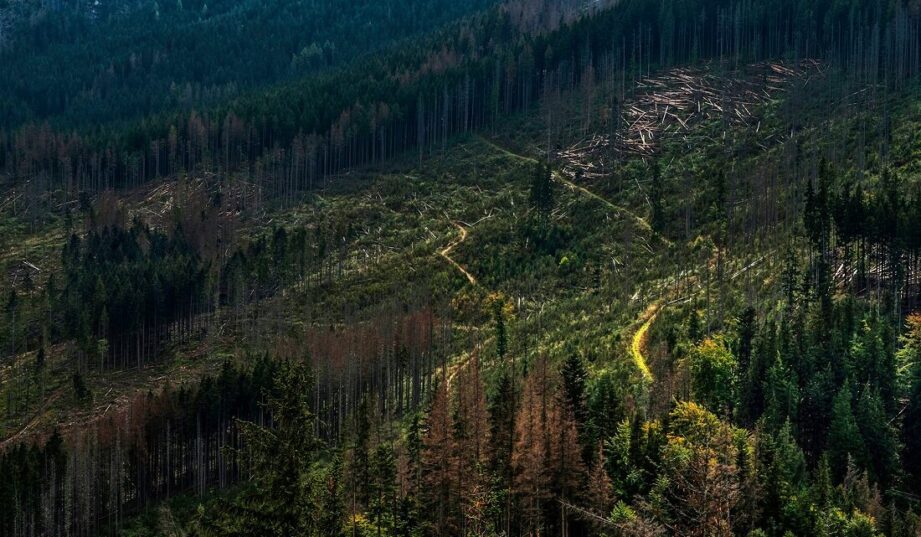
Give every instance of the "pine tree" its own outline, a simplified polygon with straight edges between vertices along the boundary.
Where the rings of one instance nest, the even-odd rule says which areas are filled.
[[[762,416],[766,408],[765,393],[765,383],[768,369],[777,355],[776,334],[776,328],[770,324],[762,328],[761,335],[752,346],[747,370],[740,367],[740,405],[739,416],[742,424],[751,425]],[[740,361],[745,349],[740,344]]]
[[[789,528],[796,527],[800,522],[797,518],[799,507],[796,503],[802,495],[806,480],[806,465],[805,456],[793,437],[791,422],[787,420],[776,435],[766,442],[769,459],[765,469],[762,486],[764,493],[763,516]]]
[[[655,480],[650,496],[654,509],[660,509],[675,534],[728,537],[733,535],[732,514],[740,499],[742,470],[738,463],[745,460],[750,450],[746,436],[725,423],[696,403],[679,403],[670,415],[670,428],[667,444],[662,448],[659,478]]]
[[[910,478],[911,488],[916,491],[921,491],[921,371],[916,371],[912,384],[908,402],[902,420],[901,440],[904,446],[903,464],[907,473]],[[921,366],[915,365],[916,370]]]
[[[15,289],[11,289],[8,296],[5,308],[9,325],[10,335],[10,355],[15,356],[17,352],[16,337],[16,320],[18,308],[18,296]]]
[[[432,524],[432,533],[437,536],[456,535],[459,526],[457,519],[457,478],[454,441],[452,433],[454,426],[449,404],[448,390],[444,381],[434,388],[433,398],[427,419],[421,458],[424,503],[427,515]]]
[[[833,500],[834,492],[834,486],[829,459],[827,454],[823,454],[820,458],[817,466],[814,472],[811,488],[811,501],[819,508],[825,510],[830,509]]]
[[[866,460],[864,443],[852,409],[850,384],[846,382],[835,397],[833,402],[831,422],[830,422],[827,442],[829,462],[833,475],[839,478],[843,477],[847,469],[850,460],[861,461]]]
[[[313,383],[307,365],[295,362],[285,362],[278,369],[274,380],[277,390],[268,398],[267,407],[271,413],[273,428],[250,422],[239,422],[247,455],[251,462],[252,488],[210,517],[206,514],[201,524],[206,535],[225,536],[244,536],[259,535],[285,537],[292,535],[310,535],[317,530],[319,518],[314,511],[311,468],[320,445],[313,435],[315,418],[310,410]]]
[[[908,365],[910,373],[909,390],[905,407],[901,419],[901,439],[903,448],[902,457],[903,466],[906,472],[910,488],[915,491],[921,491],[921,314],[908,315],[906,323],[908,327],[907,333],[902,337],[903,346],[897,354],[900,362]]]
[[[583,462],[583,454],[579,442],[579,435],[571,409],[560,400],[552,402],[550,407],[547,428],[551,437],[549,445],[548,462],[552,469],[551,494],[565,501],[581,497],[588,480],[587,470]],[[563,535],[571,531],[578,534],[579,519],[571,519],[564,510],[560,515],[558,531]],[[560,394],[553,399],[561,399]]]
[[[371,463],[371,481],[366,485],[369,490],[369,503],[374,525],[379,536],[385,530],[389,535],[389,530],[393,525],[395,517],[395,486],[396,466],[392,447],[381,442],[374,451]]]
[[[749,371],[754,345],[753,346],[756,328],[756,313],[753,307],[749,306],[743,312],[739,319],[736,342],[736,354],[740,371],[745,372]]]
[[[46,355],[45,346],[43,342],[39,348],[36,354],[36,358],[35,365],[37,371],[40,372],[44,369],[46,360]]]
[[[489,399],[489,425],[491,445],[490,450],[489,471],[494,476],[493,485],[493,494],[502,500],[503,505],[497,508],[499,512],[495,517],[494,526],[499,530],[507,528],[510,523],[511,512],[512,462],[512,456],[515,436],[516,395],[511,373],[505,368],[500,375],[495,390]]]
[[[856,417],[866,449],[868,468],[873,478],[879,482],[883,489],[887,489],[892,482],[892,478],[898,467],[898,456],[895,432],[889,425],[889,420],[880,397],[878,391],[868,389],[863,392],[858,400],[856,411]]]
[[[341,486],[342,474],[342,460],[338,453],[333,458],[329,468],[325,473],[323,485],[320,491],[320,507],[317,514],[317,529],[319,535],[334,537],[343,537],[343,521],[345,517],[345,511],[342,496]]]
[[[506,356],[508,349],[507,332],[504,317],[504,304],[502,300],[495,300],[493,305],[494,309],[494,317],[496,344],[496,351],[499,358],[501,361]]]
[[[531,186],[531,202],[533,207],[537,212],[543,225],[547,225],[555,204],[555,198],[554,185],[552,177],[552,170],[549,163],[536,163],[532,173]]]
[[[586,404],[586,382],[588,374],[586,370],[582,358],[574,354],[568,357],[562,367],[563,396],[565,408],[573,416],[583,450],[583,461],[591,461],[592,455],[591,451],[592,447],[587,434],[586,423],[588,416],[588,410]]]
[[[72,374],[72,383],[76,399],[81,402],[85,401],[89,398],[90,392],[85,382],[83,375],[78,370]]]
[[[600,441],[595,448],[589,478],[587,492],[592,507],[595,512],[606,515],[610,512],[613,506],[613,483],[606,469],[606,460],[603,445]]]
[[[484,497],[488,488],[488,482],[485,472],[488,460],[489,433],[488,414],[485,392],[481,375],[478,353],[474,352],[470,361],[460,374],[457,393],[457,401],[453,432],[460,498],[464,515],[464,528],[476,529],[476,533],[483,529]]]
[[[701,342],[703,338],[703,329],[701,325],[701,320],[699,312],[695,309],[693,309],[688,318],[687,333],[688,340],[695,344],[697,344]]]
[[[694,349],[690,357],[689,362],[692,390],[696,400],[702,402],[707,408],[716,413],[728,416],[736,402],[735,398],[738,366],[736,359],[721,339],[707,339]]]
[[[496,388],[489,402],[489,412],[491,447],[491,465],[492,471],[500,476],[509,477],[508,471],[512,447],[514,440],[515,402],[516,397],[511,374],[505,369],[498,379]]]
[[[353,496],[358,505],[353,505],[353,509],[368,505],[370,492],[367,485],[371,479],[371,458],[370,437],[371,427],[369,415],[368,395],[362,397],[354,416],[354,432],[355,436],[350,467],[350,472],[352,479],[351,487]]]
[[[515,440],[512,455],[512,464],[514,472],[514,492],[518,499],[522,525],[525,532],[542,533],[545,525],[543,514],[550,496],[550,486],[554,469],[550,464],[551,450],[551,432],[548,425],[550,398],[546,359],[541,357],[526,379],[521,402],[515,420]]]

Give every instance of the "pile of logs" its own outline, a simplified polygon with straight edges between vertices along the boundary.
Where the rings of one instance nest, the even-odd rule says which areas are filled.
[[[169,229],[174,224],[175,210],[180,207],[203,207],[210,203],[210,198],[217,188],[218,180],[214,174],[204,174],[204,176],[188,180],[181,184],[175,180],[165,181],[152,188],[127,194],[123,197],[128,206],[128,222],[137,217],[154,228]],[[258,205],[259,189],[255,184],[240,180],[225,182],[221,184],[222,203],[217,216],[224,218],[237,218],[242,207],[253,207]]]
[[[758,63],[728,74],[718,73],[714,67],[675,68],[637,82],[634,94],[623,101],[620,107],[620,125],[609,134],[596,134],[587,140],[583,140],[558,153],[566,174],[573,176],[577,174],[588,177],[601,175],[604,154],[615,157],[627,154],[649,156],[655,154],[663,137],[688,134],[694,125],[705,121],[718,120],[727,125],[742,125],[760,132],[759,108],[788,86],[791,81],[805,78],[821,71],[821,65],[812,59],[797,63]]]

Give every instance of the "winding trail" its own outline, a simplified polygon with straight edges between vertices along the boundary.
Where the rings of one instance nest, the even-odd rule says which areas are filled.
[[[553,170],[552,177],[557,181],[573,190],[578,191],[600,203],[609,209],[633,220],[645,231],[655,236],[659,237],[667,244],[672,244],[666,238],[656,233],[646,219],[634,213],[626,208],[615,204],[607,199],[588,189],[571,181],[559,172]],[[492,148],[510,157],[533,164],[538,163],[537,159],[516,153],[479,134],[481,140]]]
[[[644,351],[648,338],[648,332],[655,320],[660,310],[659,304],[655,302],[649,305],[641,317],[644,321],[634,334],[631,343],[631,354],[636,365],[646,380],[652,382],[653,376],[648,366],[648,361],[644,355]]]
[[[456,246],[462,243],[467,239],[468,233],[464,226],[456,222],[451,222],[459,230],[459,235],[456,239],[452,241],[443,249],[438,254],[445,259],[466,277],[470,284],[475,286],[478,283],[475,277],[461,265],[450,256],[451,253]]]
[[[631,343],[631,355],[637,367],[645,379],[650,382],[654,380],[653,376],[648,366],[648,360],[643,356],[648,337],[648,331],[655,321],[660,309],[660,302],[652,302],[640,317],[643,323],[633,335]],[[658,238],[667,245],[673,244],[667,238],[655,232],[646,219],[634,213],[628,209],[617,205],[583,186],[574,183],[558,172],[554,171],[552,178],[573,190],[578,191],[603,205],[607,208],[631,219],[637,223],[641,229]],[[533,164],[538,163],[536,159],[513,152],[480,134],[480,139],[492,148],[507,156]]]
[[[460,244],[466,241],[468,234],[467,228],[455,221],[450,222],[457,228],[459,235],[444,248],[437,253],[465,276],[469,283],[474,286],[478,285],[477,278],[467,270],[459,263],[451,257],[451,252]],[[444,374],[448,390],[457,376],[471,360],[475,353],[479,352],[480,346],[478,343],[475,348],[464,352],[457,360],[453,360],[451,364],[446,364]]]
[[[632,357],[638,368],[647,380],[653,381],[654,377],[648,366],[648,361],[644,354],[648,341],[648,332],[660,312],[667,306],[691,299],[703,290],[697,289],[684,296],[668,301],[662,298],[650,304],[639,318],[644,322],[636,331],[632,337],[630,351]],[[738,276],[752,269],[775,253],[772,251],[751,262],[731,275],[729,280],[733,280]]]

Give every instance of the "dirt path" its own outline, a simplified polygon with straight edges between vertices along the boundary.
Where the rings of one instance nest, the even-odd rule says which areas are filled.
[[[587,196],[600,203],[609,209],[635,221],[643,230],[651,234],[660,237],[667,244],[671,244],[666,238],[656,234],[646,219],[621,206],[615,204],[594,192],[580,185],[574,183],[558,172],[553,171],[553,179],[573,190],[578,191]],[[538,162],[536,159],[523,155],[515,153],[480,135],[481,140],[492,148],[510,157],[533,164]]]
[[[637,367],[643,375],[648,381],[653,381],[653,376],[648,366],[648,360],[644,357],[644,352],[648,338],[648,332],[660,311],[660,307],[658,303],[652,303],[646,309],[641,317],[644,321],[634,334],[631,343],[631,354]]]
[[[470,283],[475,286],[478,283],[476,278],[460,264],[453,259],[450,255],[454,248],[466,240],[468,234],[466,229],[460,224],[456,222],[451,222],[459,230],[459,235],[456,239],[452,241],[443,249],[438,253],[465,276]]]
[[[458,236],[439,252],[440,255],[465,276],[471,285],[478,285],[477,278],[451,257],[451,253],[456,246],[466,241],[468,233],[464,226],[456,222],[451,223],[460,231]],[[457,376],[470,361],[474,354],[480,351],[480,344],[477,344],[474,349],[466,351],[450,364],[446,366],[445,377],[448,390]]]
[[[687,295],[668,301],[661,299],[650,304],[640,317],[644,321],[634,334],[631,341],[631,355],[638,368],[649,381],[655,380],[648,366],[648,360],[644,354],[648,340],[648,332],[658,315],[666,306],[686,301],[691,299],[703,290],[699,289]],[[772,254],[766,254],[746,265],[731,275],[730,280],[734,280],[738,276],[752,269],[768,258]]]
[[[652,381],[653,377],[648,366],[648,362],[643,354],[648,337],[648,331],[657,317],[660,307],[657,301],[648,306],[641,317],[643,323],[634,334],[631,343],[631,355],[638,369],[647,380]],[[580,192],[605,206],[609,209],[633,220],[645,231],[660,238],[666,244],[672,244],[666,238],[656,233],[646,219],[621,206],[616,205],[603,197],[580,185],[574,183],[558,172],[553,172],[553,179],[572,189]],[[536,159],[515,153],[482,136],[479,136],[487,145],[507,156],[533,164],[538,163]]]

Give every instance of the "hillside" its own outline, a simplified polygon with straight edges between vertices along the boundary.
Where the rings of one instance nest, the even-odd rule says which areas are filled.
[[[207,1],[149,2],[110,1],[44,3],[16,0],[0,5],[0,97],[0,128],[17,127],[26,122],[49,122],[68,128],[123,122],[153,114],[211,107],[259,88],[297,79],[352,62],[357,58],[424,35],[493,4],[491,0],[448,1],[309,1],[281,0],[270,2]]]
[[[921,482],[921,321],[919,317],[921,90],[917,87],[918,15],[912,5],[837,4],[690,2],[668,8],[638,0],[583,9],[581,3],[511,1],[412,42],[186,115],[180,110],[84,135],[28,124],[10,134],[1,159],[0,264],[4,271],[0,380],[0,506],[0,535],[773,535],[917,536]],[[780,22],[807,12],[810,20],[789,35]],[[683,13],[715,14],[691,24]],[[66,146],[59,162],[42,155]]]

